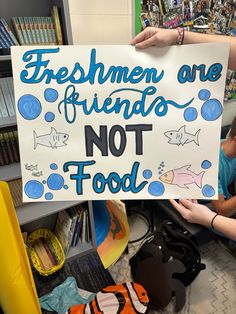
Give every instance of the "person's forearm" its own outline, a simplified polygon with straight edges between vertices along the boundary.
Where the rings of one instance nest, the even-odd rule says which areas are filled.
[[[214,229],[222,233],[231,239],[236,241],[236,219],[226,217],[219,215],[214,219],[213,225]],[[210,220],[208,226],[211,226],[211,222]]]
[[[218,214],[228,217],[229,217],[236,213],[236,196],[234,196],[227,200],[224,200],[223,196],[219,196],[219,200],[216,201],[212,201],[212,203]]]
[[[217,35],[205,34],[195,32],[191,32],[185,31],[184,37],[183,44],[189,44],[204,43],[215,42],[219,43],[228,42],[230,45],[230,52],[229,57],[228,68],[234,71],[236,71],[236,41],[234,37],[228,36]]]

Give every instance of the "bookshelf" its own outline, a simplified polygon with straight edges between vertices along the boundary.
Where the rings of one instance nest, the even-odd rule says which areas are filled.
[[[25,0],[1,0],[0,7],[0,17],[4,18],[15,34],[11,20],[13,16],[21,16],[25,17],[40,16],[50,16],[53,4],[57,6],[59,10],[62,32],[63,44],[72,44],[72,38],[70,24],[68,2],[67,0],[43,0],[39,1]],[[16,208],[16,212],[22,231],[26,231],[30,232],[34,229],[43,227],[54,226],[59,212],[66,209],[82,203],[78,201],[72,201],[70,202],[48,202],[26,203],[21,206]],[[88,209],[90,224],[91,241],[87,243],[83,243],[75,248],[71,248],[67,256],[67,259],[73,258],[79,255],[88,253],[96,247],[92,205],[92,201],[88,201]],[[14,163],[4,166],[0,166],[0,181],[10,181],[21,177],[21,170],[20,163]],[[0,78],[2,73],[11,72],[11,55],[0,55]],[[16,116],[10,117],[0,118],[0,131],[7,128],[13,127],[17,125]]]

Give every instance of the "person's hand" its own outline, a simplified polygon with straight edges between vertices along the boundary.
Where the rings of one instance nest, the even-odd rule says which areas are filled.
[[[212,219],[215,215],[216,213],[212,211],[207,207],[203,205],[199,204],[195,201],[186,200],[184,199],[180,199],[178,204],[178,202],[174,200],[169,200],[170,202],[174,207],[182,216],[186,220],[191,223],[196,223],[208,226],[210,226]]]
[[[131,45],[135,45],[138,48],[146,48],[152,46],[156,46],[163,47],[173,45],[177,43],[178,33],[179,32],[175,29],[164,29],[152,27],[147,27],[131,41]]]

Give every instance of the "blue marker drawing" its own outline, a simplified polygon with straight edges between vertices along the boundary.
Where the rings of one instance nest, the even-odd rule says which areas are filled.
[[[50,122],[54,121],[55,117],[55,114],[52,112],[47,112],[44,117],[44,118],[46,122]]]
[[[212,163],[208,160],[204,160],[201,165],[201,166],[203,169],[207,169],[211,167]]]
[[[31,180],[27,182],[24,187],[24,191],[27,196],[32,199],[38,199],[43,195],[44,191],[44,187],[42,183],[36,180]]]
[[[213,187],[210,185],[207,184],[203,186],[202,190],[202,194],[206,197],[211,197],[215,195],[215,191]]]
[[[216,99],[209,99],[202,105],[201,112],[202,117],[207,121],[214,121],[218,119],[222,114],[223,110],[223,107],[221,103]]]
[[[165,187],[164,186],[161,182],[157,181],[152,181],[154,182],[151,182],[148,188],[149,195],[150,194],[154,196],[159,196],[163,195],[165,191]]]
[[[147,169],[143,171],[143,177],[146,179],[150,179],[152,176],[152,171],[148,169]]]
[[[209,99],[211,95],[210,91],[206,89],[201,89],[203,90],[200,90],[198,94],[198,98],[203,101],[205,101]]]
[[[48,187],[52,190],[59,190],[63,188],[64,184],[64,179],[61,175],[53,173],[54,174],[49,175],[48,180],[47,178],[47,183]]]
[[[40,101],[35,96],[28,94],[24,94],[26,95],[21,96],[17,103],[19,112],[24,119],[29,120],[33,120],[37,118],[40,114],[42,110],[42,107]]]
[[[50,163],[50,169],[53,170],[57,170],[58,168],[57,164],[56,163],[52,163],[51,165]]]
[[[184,119],[188,122],[190,122],[196,120],[198,115],[197,110],[193,107],[189,107],[185,109],[184,114]]]
[[[48,200],[52,200],[53,198],[53,194],[50,192],[49,192],[45,194],[45,199]]]
[[[57,100],[58,96],[58,94],[57,90],[56,90],[52,88],[47,88],[44,92],[44,97],[46,101],[51,102],[55,102]]]

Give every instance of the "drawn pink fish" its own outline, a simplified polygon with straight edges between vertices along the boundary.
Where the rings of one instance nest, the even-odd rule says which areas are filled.
[[[166,172],[158,178],[163,182],[169,184],[177,185],[182,188],[188,188],[187,185],[194,183],[200,188],[202,187],[202,179],[205,172],[205,171],[200,172],[202,173],[196,174],[188,169],[192,166],[190,165],[183,166],[183,167],[171,170]]]

